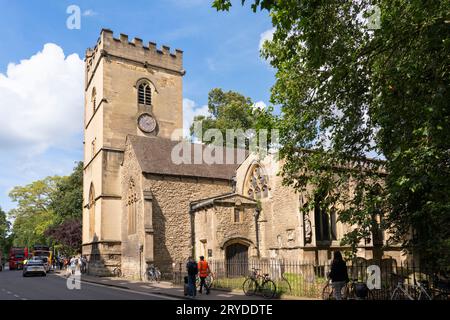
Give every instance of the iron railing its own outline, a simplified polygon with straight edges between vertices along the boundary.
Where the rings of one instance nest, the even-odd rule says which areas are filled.
[[[323,288],[327,283],[327,275],[331,268],[331,263],[320,264],[293,260],[273,259],[250,259],[242,261],[210,260],[209,265],[214,277],[213,288],[236,289],[242,289],[242,285],[246,277],[250,275],[254,267],[262,274],[269,274],[270,278],[276,283],[278,296],[285,295],[314,298],[321,298]],[[378,260],[367,260],[362,259],[347,263],[349,279],[366,282],[371,279],[369,266],[374,265],[378,266],[380,271],[381,289],[372,289],[372,298],[380,300],[388,300],[392,291],[397,285],[399,276],[404,279],[405,287],[413,287],[417,281],[428,281],[431,291],[436,281],[435,274],[429,270],[407,262],[397,264],[394,259]],[[183,284],[186,274],[186,263],[176,263],[172,275],[165,276],[176,284]],[[414,289],[411,294],[415,294]]]

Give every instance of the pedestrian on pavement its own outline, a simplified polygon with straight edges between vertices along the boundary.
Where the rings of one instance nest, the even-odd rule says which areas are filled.
[[[87,260],[85,256],[82,256],[81,259],[81,273],[84,273],[82,274],[86,273],[87,269]]]
[[[196,295],[196,287],[195,285],[196,281],[196,277],[198,273],[198,267],[196,261],[191,257],[189,257],[188,262],[186,266],[188,275],[188,279],[189,295],[193,299]]]
[[[72,274],[75,274],[75,272],[77,264],[77,259],[74,257],[73,256],[70,260],[70,269]]]
[[[342,300],[341,290],[346,284],[349,280],[346,263],[343,259],[340,251],[334,251],[334,258],[331,265],[331,270],[329,276],[331,278],[333,290],[334,292],[334,296],[336,300]]]
[[[210,292],[210,288],[206,285],[206,279],[210,273],[209,263],[205,260],[204,256],[200,256],[200,260],[198,263],[198,271],[200,279],[199,292],[201,295],[202,293],[202,288],[204,287],[206,291],[206,293],[208,296]]]

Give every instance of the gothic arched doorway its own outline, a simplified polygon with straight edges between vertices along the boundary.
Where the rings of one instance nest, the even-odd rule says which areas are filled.
[[[244,276],[248,274],[248,249],[249,247],[241,243],[234,243],[227,246],[225,250],[226,264],[226,272],[228,277],[233,277]]]

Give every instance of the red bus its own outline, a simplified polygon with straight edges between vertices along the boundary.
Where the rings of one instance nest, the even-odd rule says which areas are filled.
[[[27,248],[19,247],[12,247],[9,252],[9,270],[23,269],[23,262],[28,256],[28,252]]]

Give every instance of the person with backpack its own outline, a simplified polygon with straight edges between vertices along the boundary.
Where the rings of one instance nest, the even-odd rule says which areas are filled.
[[[196,277],[198,273],[198,267],[196,261],[191,257],[189,257],[186,267],[188,275],[188,279],[189,295],[193,299],[196,295],[196,285],[195,287],[196,281]]]
[[[207,261],[205,261],[204,256],[200,256],[200,260],[198,263],[198,271],[200,279],[199,293],[202,294],[202,288],[205,287],[206,292],[207,296],[210,292],[210,290],[206,283],[206,279],[210,273],[210,270],[209,265]]]

